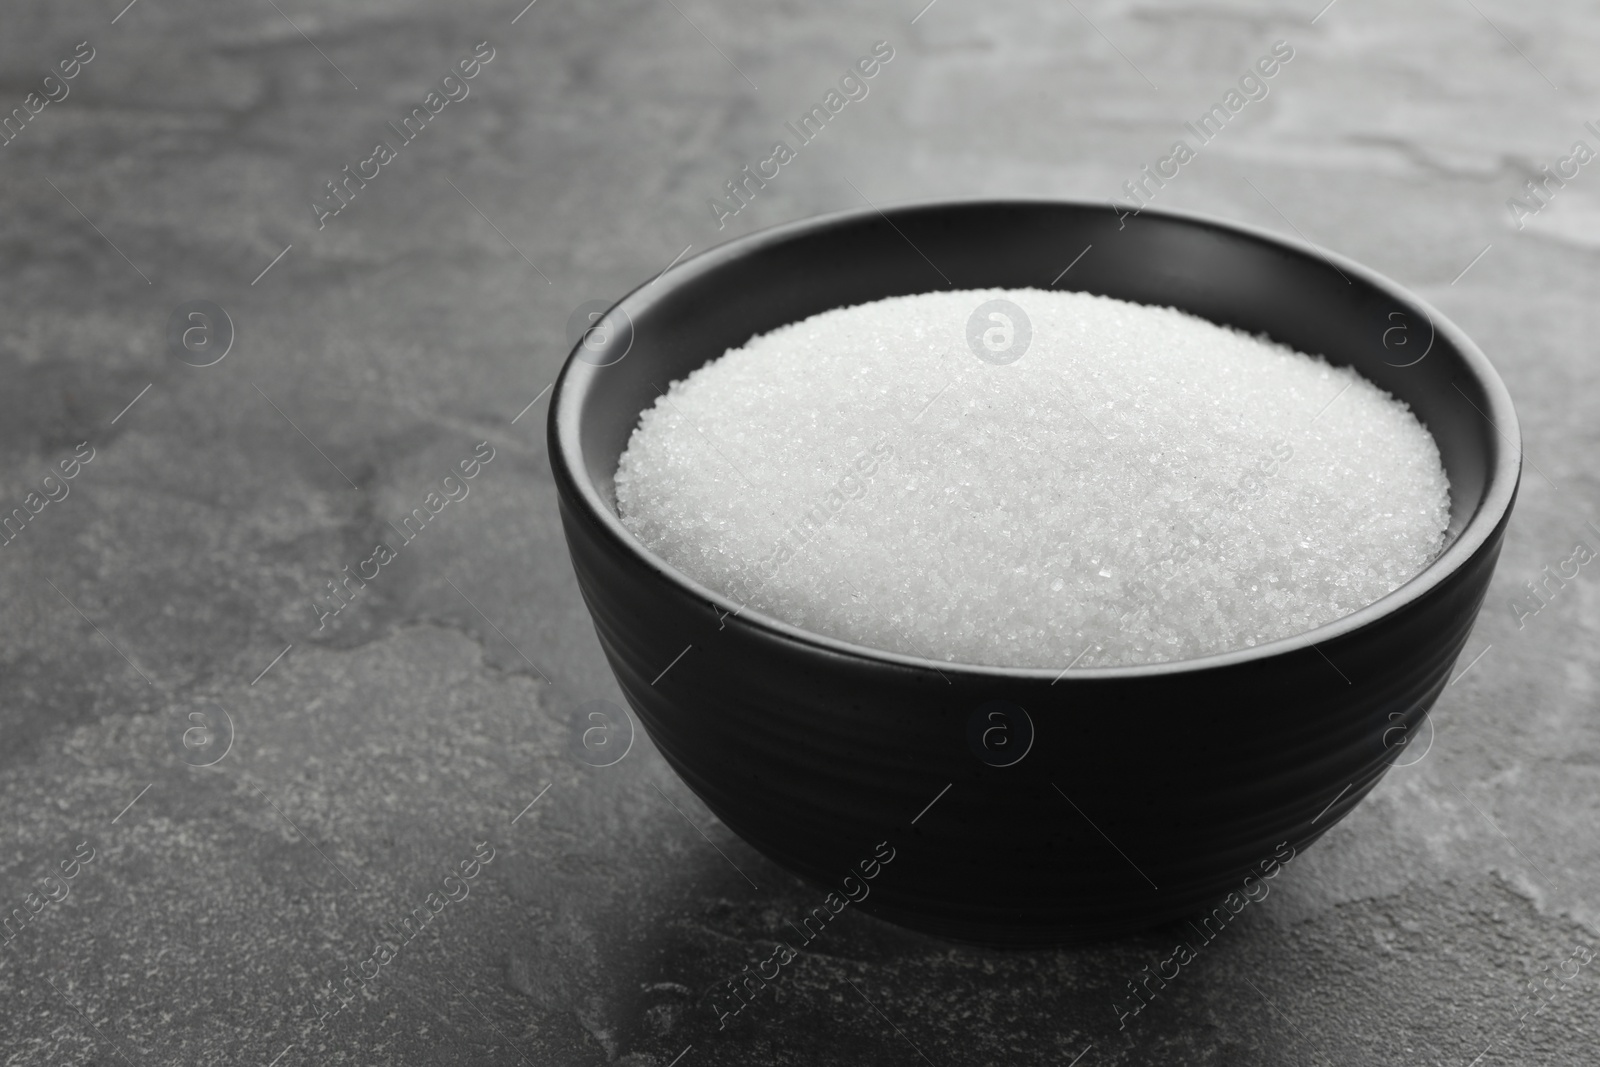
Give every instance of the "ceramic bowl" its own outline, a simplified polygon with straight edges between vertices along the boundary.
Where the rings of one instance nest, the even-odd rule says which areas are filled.
[[[720,820],[769,859],[826,889],[851,888],[863,911],[940,936],[992,944],[1057,944],[1121,934],[1204,910],[1290,849],[1302,850],[1357,805],[1396,759],[1447,682],[1485,595],[1520,478],[1520,432],[1509,394],[1481,351],[1445,317],[1379,273],[1299,241],[1218,219],[1152,210],[1122,216],[1104,203],[1057,201],[942,202],[819,217],[739,238],[686,261],[625,297],[577,347],[559,377],[550,408],[549,451],[573,565],[603,649],[627,698],[665,759]],[[943,288],[1046,287],[1089,245],[1093,246],[1055,286],[1176,308],[1346,364],[1407,403],[1435,436],[1451,484],[1452,512],[1445,551],[1410,582],[1362,610],[1298,636],[1193,660],[1114,668],[1002,668],[925,660],[814,634],[748,609],[654,557],[617,519],[613,473],[640,414],[668,384],[757,334],[835,307]]]

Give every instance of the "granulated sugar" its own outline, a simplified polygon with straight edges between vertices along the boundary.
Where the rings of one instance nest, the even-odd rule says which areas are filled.
[[[808,630],[878,648],[946,661],[1021,667],[1105,666],[1185,659],[1295,635],[1364,607],[1410,579],[1441,551],[1450,491],[1434,440],[1407,407],[1356,373],[1174,310],[1070,292],[985,290],[927,293],[831,311],[758,337],[692,373],[643,413],[615,476],[622,522],[652,551],[691,577],[747,606]],[[974,309],[995,298],[1015,302],[1031,325],[980,316],[993,348],[1012,342],[1011,353],[980,359],[967,338]]]

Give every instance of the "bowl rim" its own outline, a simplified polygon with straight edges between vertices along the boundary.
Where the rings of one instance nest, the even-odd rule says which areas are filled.
[[[1485,354],[1460,328],[1425,300],[1382,273],[1312,243],[1249,224],[1194,211],[1148,208],[1138,212],[1240,235],[1307,257],[1314,257],[1423,312],[1436,334],[1446,336],[1484,392],[1490,410],[1479,411],[1502,441],[1478,506],[1445,550],[1409,580],[1372,603],[1313,629],[1253,646],[1179,660],[1101,667],[1016,667],[941,660],[882,649],[806,630],[743,604],[685,574],[648,549],[608,507],[581,462],[580,403],[607,367],[578,359],[581,340],[567,356],[555,382],[548,418],[549,457],[559,483],[564,476],[591,517],[611,539],[683,592],[724,609],[725,617],[740,619],[756,630],[838,656],[943,675],[1026,681],[1064,681],[1068,671],[1081,680],[1148,678],[1230,667],[1314,648],[1360,629],[1430,594],[1481,550],[1510,511],[1520,480],[1523,451],[1520,427],[1508,390]],[[611,308],[622,307],[631,318],[671,297],[676,287],[752,252],[802,236],[902,213],[994,207],[1067,207],[1117,213],[1105,200],[1073,197],[979,198],[932,199],[827,213],[766,227],[721,243],[677,263],[624,295]]]

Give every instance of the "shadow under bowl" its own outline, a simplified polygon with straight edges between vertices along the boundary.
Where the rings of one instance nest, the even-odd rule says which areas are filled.
[[[821,217],[739,238],[683,263],[622,299],[566,362],[551,401],[549,448],[565,532],[579,584],[619,685],[668,763],[728,828],[779,865],[895,923],[954,939],[1009,945],[1061,944],[1117,935],[1189,915],[1214,903],[1290,848],[1302,849],[1346,814],[1405,751],[1463,648],[1491,577],[1520,478],[1520,433],[1509,395],[1484,355],[1456,326],[1393,282],[1350,261],[1263,231],[1193,215],[1149,210],[1124,219],[1104,203],[1057,201],[942,202]],[[1096,669],[1015,669],[931,661],[833,640],[764,616],[685,576],[645,549],[617,519],[612,476],[641,413],[672,382],[756,335],[835,307],[943,288],[1044,287],[1089,246],[1056,286],[1180,309],[1350,366],[1409,405],[1436,438],[1452,490],[1446,550],[1414,579],[1370,606],[1312,631],[1257,647],[1178,662]],[[975,721],[1005,727],[987,746]],[[1005,767],[996,751],[1026,754]]]

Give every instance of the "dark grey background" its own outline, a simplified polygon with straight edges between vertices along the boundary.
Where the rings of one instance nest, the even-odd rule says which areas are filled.
[[[8,113],[83,39],[97,56],[0,154],[0,436],[7,512],[83,440],[96,457],[0,554],[0,909],[21,908],[83,841],[96,857],[0,951],[0,1064],[631,1063],[875,1062],[912,1064],[1369,1063],[1594,1063],[1599,1012],[1588,967],[1535,1018],[1525,984],[1596,938],[1599,586],[1590,567],[1520,628],[1509,598],[1597,532],[1594,348],[1600,170],[1585,168],[1520,232],[1505,204],[1534,169],[1589,141],[1600,17],[1588,5],[1346,0],[1287,4],[937,1],[866,5],[653,0],[610,4],[437,2],[18,0],[0,12],[0,113]],[[949,195],[1112,195],[1280,38],[1297,56],[1156,201],[1307,236],[1409,284],[1463,325],[1493,358],[1518,402],[1530,461],[1496,581],[1452,686],[1399,768],[1120,1033],[1111,1003],[1173,944],[1166,933],[1081,950],[1007,953],[952,947],[848,912],[727,1030],[718,1032],[706,991],[771,952],[773,936],[820,898],[734,839],[682,786],[642,735],[618,765],[596,770],[570,755],[572,709],[616,694],[567,565],[543,443],[547,397],[573,309],[620,293],[725,237],[817,212]],[[720,232],[706,203],[880,39],[896,58],[778,178]],[[319,232],[309,201],[484,39],[496,58],[350,205]],[[319,632],[313,600],[483,440],[496,458],[348,608]],[[496,848],[494,862],[322,1032],[318,993],[373,952],[376,927],[423,903],[480,840]],[[224,306],[238,334],[224,361],[198,370],[168,352],[168,315],[196,298]],[[232,748],[212,767],[183,737],[231,716]]]

